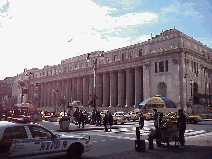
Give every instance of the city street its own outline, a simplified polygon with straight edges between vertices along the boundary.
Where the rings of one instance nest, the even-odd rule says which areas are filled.
[[[196,158],[194,159],[201,158],[210,158],[210,155],[212,155],[212,121],[208,120],[197,124],[187,124],[187,129],[185,133],[186,145],[185,150],[177,149],[172,141],[170,149],[166,147],[164,148],[159,148],[154,144],[154,150],[148,150],[148,144],[147,136],[150,129],[153,128],[153,121],[145,121],[144,129],[140,131],[141,135],[141,139],[145,140],[146,146],[146,152],[135,152],[135,144],[136,136],[135,134],[136,126],[138,126],[138,122],[133,122],[127,123],[123,125],[114,125],[114,129],[110,132],[104,132],[103,127],[91,125],[86,125],[84,131],[80,131],[83,129],[78,129],[77,126],[71,123],[69,132],[59,132],[59,122],[39,122],[43,125],[49,129],[54,131],[58,134],[65,134],[69,135],[74,134],[79,134],[87,136],[89,135],[93,144],[93,145],[90,151],[83,154],[82,157],[83,159],[94,158],[151,158]],[[93,129],[98,128],[97,131]]]

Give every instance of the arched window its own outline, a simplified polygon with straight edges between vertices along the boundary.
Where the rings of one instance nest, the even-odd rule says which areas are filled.
[[[157,90],[157,94],[163,96],[161,97],[166,97],[167,99],[167,86],[164,82],[160,82],[158,85]]]

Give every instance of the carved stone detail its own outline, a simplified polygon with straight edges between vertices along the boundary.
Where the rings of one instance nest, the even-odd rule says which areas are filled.
[[[150,63],[145,63],[144,65],[146,69],[149,69],[150,65]]]
[[[177,59],[173,59],[174,64],[179,64],[179,60]]]

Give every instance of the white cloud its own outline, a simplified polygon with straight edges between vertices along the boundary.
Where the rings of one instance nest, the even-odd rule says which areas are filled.
[[[161,11],[164,13],[173,13],[176,12],[174,13],[181,11],[179,10],[180,6],[176,5],[178,6],[172,5],[170,5],[170,6],[162,8]]]

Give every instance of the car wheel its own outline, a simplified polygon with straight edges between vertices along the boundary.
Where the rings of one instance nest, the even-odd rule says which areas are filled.
[[[135,122],[135,119],[133,119],[133,122]]]
[[[125,118],[129,121],[131,120],[129,118]]]
[[[117,125],[117,120],[115,120],[114,123],[114,125]]]
[[[196,124],[197,123],[195,119],[190,119],[190,123],[192,124]]]
[[[80,159],[81,157],[83,148],[81,144],[79,143],[72,143],[74,144],[70,145],[67,151],[66,156],[67,159]]]

